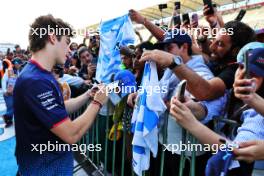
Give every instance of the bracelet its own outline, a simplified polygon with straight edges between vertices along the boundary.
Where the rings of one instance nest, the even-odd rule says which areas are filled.
[[[102,108],[103,105],[98,101],[97,100],[93,100],[92,103],[93,104],[100,106],[98,107],[101,108]]]

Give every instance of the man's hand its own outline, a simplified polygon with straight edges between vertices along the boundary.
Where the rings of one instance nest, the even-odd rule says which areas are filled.
[[[216,13],[210,14],[208,14],[208,11],[211,9],[207,6],[209,5],[205,5],[203,9],[203,13],[207,22],[211,25],[209,26],[215,25],[213,24],[217,23],[217,17]]]
[[[131,20],[139,24],[144,24],[145,18],[138,12],[132,9],[128,11],[130,12],[129,13]]]
[[[68,74],[74,74],[78,72],[78,68],[74,66],[72,66],[70,67],[68,72],[70,73]]]
[[[234,89],[234,93],[236,97],[242,100],[247,104],[250,104],[256,100],[256,81],[253,77],[253,79],[244,79],[245,71],[245,69],[239,68],[236,72],[235,77],[235,81],[233,85]]]
[[[197,121],[196,119],[189,108],[178,100],[176,99],[178,98],[174,97],[171,100],[171,105],[170,112],[172,115],[176,120],[179,124],[185,128],[188,128],[192,123]]]
[[[167,52],[166,52],[159,50],[154,50],[150,51],[144,51],[144,53],[142,55],[141,59],[139,60],[140,62],[149,61],[154,61],[158,64],[162,66],[167,67],[173,62],[173,59],[174,55]]]
[[[101,103],[102,105],[105,104],[108,98],[108,93],[105,85],[99,85],[98,87],[99,89],[94,96],[94,100],[95,100]]]
[[[207,114],[206,115],[206,110],[204,108],[201,104],[202,103],[196,102],[188,96],[185,96],[185,100],[184,105],[186,105],[191,111],[194,116],[199,120],[204,118]]]
[[[234,149],[233,153],[237,156],[236,159],[238,160],[242,160],[247,162],[250,163],[256,160],[263,160],[264,158],[264,152],[263,148],[264,146],[264,142],[263,140],[261,141],[251,141],[243,142],[239,144],[239,148],[238,149]]]
[[[134,107],[138,93],[137,95],[137,92],[136,92],[134,93],[129,94],[127,101],[127,103],[130,107]]]
[[[101,83],[100,85],[96,85],[94,86],[86,92],[89,97],[94,98],[95,94],[99,91],[99,86],[101,86]]]
[[[90,65],[89,63],[87,67],[88,73],[88,78],[91,79],[96,70],[96,65],[90,63]]]

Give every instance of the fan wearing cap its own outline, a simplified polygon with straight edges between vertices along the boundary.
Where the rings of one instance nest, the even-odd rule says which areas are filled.
[[[264,48],[259,48],[252,50],[249,54],[250,59],[249,67],[254,77],[250,79],[244,79],[245,71],[244,66],[241,64],[240,68],[237,71],[234,86],[234,91],[236,97],[241,99],[251,107],[264,116],[263,105],[264,105],[264,101],[263,97],[256,92],[256,86],[261,79],[263,80],[264,74]],[[250,162],[257,160],[264,160],[264,149],[263,151],[264,144],[264,140],[253,140],[249,141],[243,142],[239,144],[240,148],[233,151],[237,156],[237,160],[242,160]],[[263,85],[261,90],[260,88],[258,92],[263,91]],[[242,62],[242,60],[239,61]]]
[[[221,145],[219,139],[223,138],[218,134],[214,132],[199,122],[194,116],[190,110],[184,104],[180,102],[174,97],[171,102],[171,108],[170,113],[176,118],[178,123],[196,137],[200,142],[207,144],[216,144]],[[239,81],[236,82],[235,87],[236,94],[241,91],[244,92],[244,91],[248,92],[248,85],[252,86],[257,93],[262,97],[264,97],[264,93],[263,92],[264,88],[263,79],[263,67],[262,58],[264,50],[264,45],[260,43],[253,42],[243,47],[240,51],[238,55],[237,60],[239,62],[243,61],[240,56],[244,56],[246,51],[251,50],[249,55],[249,65],[251,76],[255,83],[254,86],[247,84],[243,86],[239,85],[239,91],[238,90],[237,84],[240,83]],[[251,108],[244,111],[240,117],[242,124],[237,130],[237,134],[235,137],[234,141],[238,143],[253,140],[264,140],[264,117],[260,114],[255,110],[255,109]],[[236,175],[243,175],[240,173],[245,172],[244,174],[250,175],[252,170],[252,165],[248,165],[241,161],[240,163],[242,167],[231,171],[239,174]],[[243,69],[238,69],[236,79],[240,78],[243,73]],[[238,98],[242,98],[239,95]],[[203,131],[203,133],[199,132]]]
[[[256,92],[256,85],[261,81],[264,76],[264,49],[262,48],[256,48],[256,49],[249,51],[249,70],[250,72],[253,76],[253,78],[248,79],[244,79],[245,75],[245,70],[242,58],[244,57],[238,58],[241,59],[237,62],[241,63],[239,69],[237,70],[235,79],[234,88],[235,96],[243,101],[258,112],[264,115],[264,99],[257,92],[261,94],[263,94],[264,89],[258,89],[260,90]],[[258,44],[263,46],[264,46],[263,42]]]
[[[180,62],[179,57],[164,51],[157,50],[144,52],[140,61],[152,60],[166,67],[171,69],[181,80],[185,78],[188,82],[187,90],[198,100],[213,100],[220,97],[224,95],[226,89],[231,89],[234,82],[234,78],[235,72],[238,66],[235,63],[235,59],[238,52],[244,45],[250,42],[255,41],[255,34],[254,30],[247,25],[241,22],[231,21],[225,24],[224,28],[218,31],[216,37],[210,46],[211,55],[210,56],[210,61],[214,61],[217,63],[210,68],[216,77],[210,80],[206,80],[190,69],[181,61]]]
[[[202,56],[200,55],[192,55],[192,42],[191,38],[188,34],[183,31],[178,29],[174,29],[173,31],[168,31],[163,42],[155,44],[156,47],[166,51],[177,56],[178,61],[183,63],[190,69],[206,80],[211,80],[214,76],[213,74],[207,66]],[[160,81],[160,85],[162,88],[166,88],[166,91],[162,91],[161,95],[169,110],[171,96],[176,93],[180,80],[173,72],[170,68],[166,68],[166,69],[162,78]],[[179,172],[179,167],[175,166],[175,163],[180,163],[180,157],[181,151],[172,147],[168,147],[165,152],[167,163],[164,169],[164,175],[168,174],[177,175]],[[170,114],[168,117],[168,122],[166,140],[167,144],[178,145],[182,142],[182,129]],[[204,175],[204,171],[206,166],[206,162],[210,156],[209,154],[202,150],[196,150],[196,159],[203,161],[195,164],[196,171],[196,175]],[[160,137],[159,143],[162,144],[164,143],[162,139],[165,136],[160,132]],[[183,174],[188,175],[189,170],[189,166],[186,166],[186,169]],[[191,156],[191,151],[186,149],[186,155]],[[162,145],[160,145],[160,150],[161,152]],[[163,119],[164,115],[159,118]],[[186,137],[186,141],[188,140]]]
[[[20,58],[15,58],[12,60],[13,68],[10,68],[6,69],[6,71],[2,79],[2,87],[4,94],[4,99],[7,107],[7,111],[5,115],[3,117],[6,124],[5,127],[7,128],[13,124],[12,120],[13,118],[13,91],[15,84],[17,78],[21,70],[21,67],[23,63]]]

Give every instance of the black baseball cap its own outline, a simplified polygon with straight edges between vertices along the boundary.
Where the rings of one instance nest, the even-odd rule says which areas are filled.
[[[165,39],[161,42],[159,42],[154,45],[156,49],[164,49],[164,46],[171,43],[182,44],[187,43],[191,48],[192,44],[192,40],[190,36],[183,30],[181,30],[176,28],[171,30],[166,31],[165,35]]]

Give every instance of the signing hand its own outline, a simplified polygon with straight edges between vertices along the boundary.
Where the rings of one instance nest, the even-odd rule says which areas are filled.
[[[103,106],[104,102],[105,104],[108,98],[108,92],[105,85],[98,85],[98,89],[99,89],[94,96],[94,100],[98,101],[99,102],[100,102]]]

